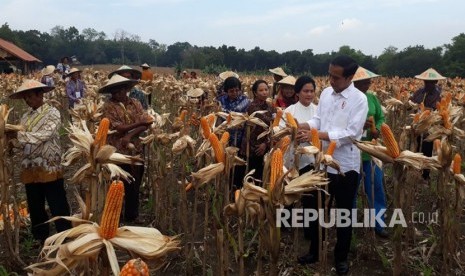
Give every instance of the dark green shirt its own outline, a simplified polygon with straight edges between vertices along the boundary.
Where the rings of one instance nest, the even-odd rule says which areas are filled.
[[[368,110],[367,119],[371,116],[373,116],[376,128],[379,130],[381,126],[385,121],[384,114],[379,101],[375,94],[373,94],[373,92],[369,90],[366,93],[368,104]],[[372,137],[370,129],[365,129],[361,139],[364,141],[371,141]],[[362,154],[362,161],[367,161],[371,159],[370,155],[364,152]]]

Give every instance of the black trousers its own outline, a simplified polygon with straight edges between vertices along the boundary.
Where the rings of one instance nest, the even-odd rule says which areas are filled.
[[[49,225],[44,223],[50,219],[45,207],[45,201],[47,201],[52,217],[61,216],[70,216],[70,208],[66,196],[66,192],[64,188],[64,179],[57,179],[59,180],[43,183],[30,183],[25,185],[29,214],[30,212],[31,226],[31,231],[35,239],[43,243],[49,235]],[[64,219],[55,220],[55,225],[57,232],[61,232],[71,228],[71,222]]]
[[[253,177],[257,179],[262,180],[263,176],[264,164],[264,156],[262,155],[263,156],[250,155],[249,158],[249,171],[253,169],[255,169],[255,171],[253,175]]]
[[[334,200],[336,208],[341,209],[346,209],[351,212],[359,175],[356,171],[347,171],[344,176],[337,174],[332,174],[328,173],[328,177],[330,181],[328,189],[330,196],[329,206],[331,207]],[[346,261],[350,248],[352,233],[352,226],[350,225],[346,227],[337,227],[337,240],[334,251],[335,262]],[[311,242],[309,252],[317,257],[319,249],[318,221],[310,223],[310,233],[311,231],[310,240]],[[317,191],[314,191],[312,197],[308,197],[309,201],[309,208],[317,208],[317,202],[318,196]],[[322,198],[324,200],[324,194],[320,191]]]
[[[140,192],[140,187],[144,171],[144,165],[132,165],[124,164],[120,165],[122,169],[130,173],[134,177],[134,181],[130,182],[123,180],[125,190],[124,203],[124,217],[125,221],[129,222],[133,221],[138,218],[139,214]]]
[[[432,156],[433,148],[433,142],[429,142],[422,139],[422,136],[418,136],[417,139],[418,149],[417,147],[417,152],[420,152],[420,148],[421,146],[421,151],[425,156],[430,157]],[[422,172],[422,176],[424,179],[428,179],[429,178],[430,170],[426,169],[425,168]]]

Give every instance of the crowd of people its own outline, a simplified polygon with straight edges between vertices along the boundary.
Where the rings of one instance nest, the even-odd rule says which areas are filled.
[[[301,201],[303,208],[318,209],[317,197],[340,209],[349,210],[357,207],[356,203],[359,186],[363,187],[370,208],[374,208],[376,214],[387,208],[383,179],[383,170],[366,154],[362,154],[353,144],[351,139],[362,140],[378,139],[380,127],[385,120],[382,108],[375,92],[370,90],[371,80],[379,76],[360,66],[349,56],[338,56],[331,61],[328,70],[330,86],[325,88],[317,87],[315,80],[310,76],[295,77],[287,74],[279,67],[268,70],[273,74],[274,84],[258,78],[251,87],[252,99],[245,94],[238,74],[232,71],[223,72],[217,77],[221,80],[215,100],[223,113],[237,112],[250,115],[255,112],[260,111],[257,117],[267,125],[272,123],[278,109],[291,114],[298,122],[297,140],[300,146],[309,146],[311,141],[310,130],[316,129],[324,151],[332,141],[337,145],[332,157],[340,163],[340,172],[328,166],[329,196],[317,191],[303,195]],[[57,66],[49,65],[42,70],[40,82],[28,79],[10,98],[23,99],[30,108],[20,120],[25,129],[16,134],[23,153],[22,166],[22,181],[25,185],[32,225],[32,232],[35,238],[43,243],[48,236],[47,215],[45,209],[45,200],[49,205],[52,216],[62,216],[71,215],[66,197],[60,159],[62,150],[58,141],[58,130],[61,124],[60,114],[57,109],[44,102],[44,95],[55,88],[55,74],[67,82],[65,88],[69,103],[69,108],[73,108],[86,94],[86,86],[80,76],[81,70],[69,66],[69,58],[64,57]],[[109,95],[103,109],[103,116],[110,119],[110,129],[116,132],[108,137],[108,144],[115,146],[120,153],[132,155],[144,155],[144,150],[138,138],[151,123],[147,116],[147,110],[151,105],[150,97],[135,86],[139,80],[153,80],[153,73],[145,62],[141,71],[125,65],[110,73],[107,81],[97,92]],[[263,177],[264,157],[271,148],[272,142],[268,135],[258,138],[265,130],[261,125],[249,126],[249,137],[245,138],[246,127],[230,130],[229,146],[238,147],[240,156],[247,159],[249,170],[255,170],[253,177],[260,181]],[[131,184],[125,182],[125,201],[124,218],[127,223],[139,224],[139,189],[145,167],[125,165],[123,169],[129,172],[136,180]],[[424,81],[425,86],[413,94],[410,100],[434,110],[442,95],[437,81],[445,78],[431,68],[415,77]],[[335,267],[338,274],[346,274],[349,270],[348,256],[352,237],[352,225],[337,228],[337,239],[334,250]],[[297,260],[302,266],[320,261],[320,238],[325,238],[316,221],[303,231],[305,238],[310,241],[308,252]],[[315,161],[312,156],[302,155],[296,163],[293,143],[285,158],[285,165],[298,164],[299,175],[314,169]],[[199,104],[204,94],[201,88],[188,90],[187,96],[192,103]],[[419,137],[419,150],[429,157],[432,153],[432,145]],[[374,232],[381,238],[389,237],[389,232],[377,223]],[[239,168],[235,171],[237,182],[232,184],[239,188],[246,168]],[[54,222],[59,232],[72,226],[67,221],[58,220]],[[195,72],[184,71],[182,78],[197,78]],[[323,89],[316,105],[316,92]],[[426,170],[422,175],[426,180],[430,174]],[[284,120],[279,125],[284,128]]]

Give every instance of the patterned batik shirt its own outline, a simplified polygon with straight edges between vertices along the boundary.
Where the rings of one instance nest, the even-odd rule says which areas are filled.
[[[59,130],[61,123],[60,112],[54,107],[47,104],[44,104],[35,110],[30,110],[23,115],[21,119],[21,124],[26,129],[23,131],[19,131],[17,138],[23,151],[21,166],[21,180],[24,184],[33,183],[42,183],[54,181],[63,177],[62,171],[61,160],[62,152],[59,139]]]
[[[128,98],[128,102],[124,104],[124,108],[122,107],[122,103],[116,101],[110,98],[105,104],[103,108],[103,116],[110,120],[110,129],[113,130],[120,125],[129,125],[137,122],[141,120],[141,117],[145,116],[145,112],[141,104],[138,100],[132,98]],[[137,135],[132,137],[131,143],[135,146],[135,149],[130,149],[122,145],[121,139],[128,133],[121,133],[115,132],[115,133],[108,135],[107,142],[112,146],[116,147],[118,153],[130,155],[143,154],[143,146],[141,143],[141,141]]]

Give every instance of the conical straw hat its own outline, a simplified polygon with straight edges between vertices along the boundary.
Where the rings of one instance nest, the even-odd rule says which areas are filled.
[[[219,74],[219,78],[224,81],[225,80],[229,77],[232,77],[239,78],[239,75],[236,73],[232,71],[227,71],[223,72]]]
[[[278,84],[284,84],[294,86],[296,81],[295,77],[288,75],[290,76],[287,76],[278,82]]]
[[[360,66],[359,66],[352,80],[353,82],[362,80],[374,78],[380,76],[376,74]]]
[[[192,89],[187,92],[187,96],[190,97],[196,98],[194,97],[199,97],[204,94],[204,91],[200,88],[194,88],[196,89]]]
[[[277,75],[284,77],[288,76],[281,67],[275,67],[277,68],[269,69],[269,73],[270,72]]]
[[[49,65],[47,66],[41,70],[41,75],[44,76],[52,74],[55,70],[55,66],[53,65]]]
[[[136,80],[128,79],[117,74],[115,74],[107,81],[108,82],[97,91],[100,93],[111,93],[112,89],[116,87],[127,86],[134,86],[134,85],[139,82]]]
[[[30,79],[26,79],[17,90],[17,91],[9,96],[12,99],[22,99],[26,93],[26,92],[33,91],[37,91],[48,92],[56,88],[52,86],[48,86],[38,81]]]
[[[435,69],[431,68],[428,69],[419,75],[416,75],[415,78],[423,80],[442,80],[447,78],[443,76],[438,73]]]
[[[130,72],[132,76],[133,79],[140,79],[142,74],[139,70],[134,69],[126,65],[123,65],[116,70],[110,73],[108,76],[109,80],[114,74],[119,74],[125,72]]]

